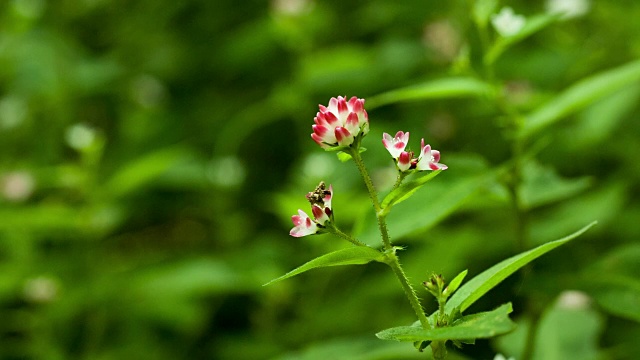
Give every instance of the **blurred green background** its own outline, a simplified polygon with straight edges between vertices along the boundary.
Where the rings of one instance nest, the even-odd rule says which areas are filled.
[[[323,180],[334,185],[336,223],[370,244],[377,244],[369,200],[355,168],[322,151],[309,137],[317,106],[338,95],[368,98],[390,90],[448,76],[482,76],[482,39],[472,20],[473,1],[340,1],[284,0],[262,1],[200,0],[170,1],[148,0],[7,0],[0,2],[0,359],[426,359],[407,343],[390,343],[374,338],[377,331],[416,320],[395,278],[380,264],[316,270],[266,288],[261,285],[312,258],[350,245],[325,235],[296,239],[288,236],[291,215],[308,207],[304,195]],[[535,325],[535,359],[637,359],[640,353],[640,225],[639,107],[640,83],[636,81],[590,101],[535,136],[523,167],[521,194],[527,213],[527,248],[567,235],[595,219],[600,224],[584,236],[538,260],[528,271],[512,276],[472,307],[481,312],[513,300],[518,331],[504,337],[463,347],[453,358],[493,359],[494,354],[520,355],[528,327]],[[408,248],[400,255],[409,277],[418,285],[434,271],[450,278],[465,268],[471,277],[521,249],[515,239],[517,221],[504,182],[494,171],[512,157],[508,126],[493,100],[482,96],[454,96],[439,99],[394,103],[369,109],[372,130],[364,141],[366,162],[381,192],[389,190],[394,178],[394,167],[380,141],[383,132],[410,131],[414,149],[422,136],[442,153],[442,161],[451,168],[395,210],[388,220],[393,241]],[[496,63],[493,82],[504,89],[504,98],[522,113],[536,109],[582,78],[640,59],[640,1],[593,2],[584,15],[556,22],[509,49]],[[543,2],[511,1],[506,4],[527,17],[547,11]],[[436,304],[421,291],[425,306],[432,312]],[[489,42],[498,36],[489,28]]]

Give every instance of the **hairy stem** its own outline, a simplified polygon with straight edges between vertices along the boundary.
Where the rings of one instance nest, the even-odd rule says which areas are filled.
[[[381,208],[374,185],[362,159],[357,146],[353,148],[350,148],[350,153],[362,177],[373,205],[376,215],[378,225],[382,238],[382,240],[385,250],[391,250],[392,248],[391,242],[389,237],[386,223],[384,218],[381,214]]]
[[[380,203],[378,199],[377,194],[370,176],[359,153],[357,144],[351,149],[350,153],[364,181],[375,211],[379,229],[387,258],[387,262],[400,282],[405,293],[409,301],[421,324],[424,329],[430,329],[431,327],[426,316],[415,291],[411,285],[399,262],[398,258],[391,244],[384,214],[382,214]]]
[[[339,237],[348,241],[354,245],[359,246],[367,246],[367,245],[363,243],[343,232],[336,227],[334,226],[330,226],[332,227],[328,228],[331,233]]]

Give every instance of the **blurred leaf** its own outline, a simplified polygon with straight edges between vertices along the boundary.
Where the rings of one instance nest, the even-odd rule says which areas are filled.
[[[588,107],[581,113],[579,119],[574,126],[567,130],[566,141],[571,145],[570,149],[581,148],[589,148],[604,141],[611,136],[613,132],[628,115],[635,109],[639,102],[640,96],[640,84],[633,84],[610,95]]]
[[[106,186],[107,196],[113,196],[117,197],[124,196],[141,188],[147,185],[165,172],[179,161],[189,156],[187,150],[180,147],[170,148],[162,149],[138,158],[125,165],[107,181]]]
[[[551,101],[539,108],[528,116],[522,129],[519,135],[522,137],[530,137],[545,127],[554,123],[566,116],[583,108],[597,100],[634,83],[640,80],[640,60],[636,60],[619,67],[588,77],[579,81],[562,92]]]
[[[456,307],[460,307],[460,311],[464,311],[477,300],[509,276],[527,264],[548,252],[568,242],[584,233],[597,222],[593,222],[574,233],[561,239],[547,243],[538,247],[507,259],[497,264],[486,270],[472,279],[460,288],[449,300],[446,305],[446,309],[449,313]]]
[[[598,312],[587,306],[575,306],[565,304],[560,300],[553,305],[546,309],[542,315],[536,329],[535,342],[533,350],[532,360],[594,359],[601,359],[598,348],[598,337],[602,333],[604,324],[602,317]],[[529,318],[521,318],[516,321],[517,330],[509,334],[497,338],[496,343],[499,350],[504,354],[518,359],[523,358],[523,353],[531,322]]]
[[[640,322],[640,280],[640,244],[628,244],[617,248],[605,256],[584,273],[584,287],[607,312],[632,320]]]
[[[534,353],[534,360],[562,360],[571,358],[585,360],[600,359],[598,348],[598,338],[603,328],[603,322],[601,317],[594,309],[582,308],[567,308],[561,304],[557,304],[545,313],[538,328]]]
[[[529,228],[529,238],[532,244],[541,244],[545,239],[558,237],[571,231],[577,227],[583,224],[585,219],[597,219],[600,224],[606,225],[615,220],[622,209],[626,200],[627,186],[620,183],[611,183],[607,184],[600,184],[596,187],[567,201],[561,202],[554,206],[547,209],[541,209],[538,215],[532,218]],[[562,222],[557,220],[562,218]]]
[[[403,184],[399,187],[388,194],[383,200],[381,204],[381,208],[385,214],[389,212],[392,206],[401,202],[407,199],[429,181],[434,178],[442,172],[442,170],[438,170],[436,171],[432,171],[426,174],[415,180],[409,181]]]
[[[498,37],[496,41],[486,54],[483,61],[488,65],[493,64],[498,57],[509,47],[523,40],[548,26],[560,18],[559,16],[554,14],[542,14],[540,15],[534,16],[527,18],[524,27],[517,33],[511,36],[505,37]]]
[[[523,205],[526,209],[530,209],[569,198],[584,191],[589,188],[592,182],[590,178],[586,177],[575,179],[562,179],[553,168],[549,166],[544,166],[532,159],[526,163],[522,170],[523,181],[520,190],[520,194]]]
[[[361,265],[366,264],[372,261],[384,262],[384,255],[379,251],[369,247],[363,246],[356,246],[329,253],[314,259],[280,277],[270,281],[262,286],[265,286],[289,278],[312,269],[322,267],[348,265]]]
[[[362,360],[418,359],[425,360],[425,354],[419,352],[405,344],[399,343],[382,342],[372,337],[368,336],[362,338],[358,337],[352,338],[324,340],[298,351],[292,352],[280,357],[275,358],[278,360],[314,360],[337,359]],[[452,359],[460,359],[461,357],[453,355]]]
[[[390,91],[367,99],[367,108],[371,109],[392,103],[436,99],[456,98],[465,97],[488,97],[493,96],[496,90],[493,86],[478,79],[466,77],[453,77],[433,80],[424,83]]]
[[[449,326],[437,328],[426,329],[416,326],[404,326],[387,329],[375,334],[379,338],[385,340],[408,341],[419,341],[430,340],[434,341],[457,340],[467,340],[479,338],[488,338],[509,332],[515,328],[515,324],[509,318],[508,314],[512,312],[512,307],[511,303],[507,303],[492,311],[479,313],[463,317]]]
[[[435,182],[430,183],[429,191],[422,191],[395,208],[396,211],[390,213],[387,218],[387,222],[391,235],[395,239],[399,239],[413,233],[418,233],[434,226],[460,207],[479,190],[495,178],[495,173],[488,173],[483,175],[472,176],[453,183],[435,186]],[[373,218],[371,223],[360,237],[362,241],[369,243],[378,237],[377,230]]]

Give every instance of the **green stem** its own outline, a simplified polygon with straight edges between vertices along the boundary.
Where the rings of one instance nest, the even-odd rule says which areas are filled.
[[[333,225],[329,226],[331,227],[327,227],[328,231],[333,234],[339,237],[348,241],[354,245],[359,246],[367,246],[367,245],[363,243],[343,232],[339,229]]]
[[[445,341],[433,341],[431,344],[432,354],[433,352],[433,358],[436,360],[441,360],[446,359],[447,355],[446,344],[445,346]]]
[[[396,181],[391,190],[392,191],[396,190],[401,184],[405,177],[406,177],[407,174],[408,173],[399,171]]]
[[[395,253],[391,253],[387,254],[388,264],[392,269],[398,279],[399,280],[408,299],[421,324],[424,329],[432,329],[422,307],[415,291],[409,282],[407,277],[403,270]]]
[[[375,211],[379,229],[386,252],[387,262],[400,282],[405,293],[409,301],[421,324],[424,329],[430,329],[431,327],[415,291],[411,285],[399,262],[398,258],[391,244],[386,223],[385,216],[382,212],[375,188],[362,159],[359,150],[359,143],[355,143],[349,152],[353,159],[364,181]]]
[[[384,217],[381,213],[381,208],[374,185],[362,159],[358,147],[360,146],[354,146],[353,148],[349,148],[350,150],[349,154],[351,155],[362,177],[373,205],[375,211],[379,229],[385,250],[391,250],[392,247]]]

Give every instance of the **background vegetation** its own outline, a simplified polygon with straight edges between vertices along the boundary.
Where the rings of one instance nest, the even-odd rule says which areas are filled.
[[[317,105],[338,94],[368,99],[371,132],[365,140],[364,158],[382,191],[391,187],[395,169],[380,141],[382,132],[411,131],[413,144],[423,135],[440,152],[449,168],[412,199],[400,204],[389,220],[393,241],[407,247],[402,257],[406,272],[417,285],[435,271],[449,278],[466,268],[470,277],[514,253],[563,236],[596,219],[600,224],[584,236],[538,260],[528,271],[511,277],[472,307],[479,312],[513,300],[518,331],[505,337],[464,347],[457,356],[491,360],[496,352],[518,356],[529,336],[537,359],[635,359],[640,353],[640,226],[639,110],[640,83],[637,79],[574,105],[526,144],[520,191],[526,221],[519,222],[506,186],[511,181],[495,174],[512,156],[511,131],[503,112],[487,94],[439,94],[436,99],[384,103],[380,93],[436,79],[462,76],[483,78],[502,90],[499,97],[525,115],[558,97],[565,89],[587,76],[636,62],[640,55],[640,1],[594,2],[584,16],[557,21],[510,48],[496,62],[492,76],[482,65],[483,42],[498,38],[490,26],[483,36],[473,23],[472,1],[230,1],[87,0],[81,1],[11,0],[0,4],[0,358],[5,359],[414,359],[426,357],[409,346],[375,339],[376,331],[413,322],[415,317],[395,279],[379,265],[320,269],[266,288],[261,285],[315,256],[349,245],[326,235],[296,239],[288,236],[291,214],[308,207],[303,196],[322,180],[334,184],[336,222],[369,243],[377,245],[369,202],[354,166],[320,150],[309,136]],[[506,4],[528,17],[546,11],[541,2],[511,1]],[[520,242],[517,236],[520,223],[527,225]],[[597,86],[608,90],[608,79]]]

